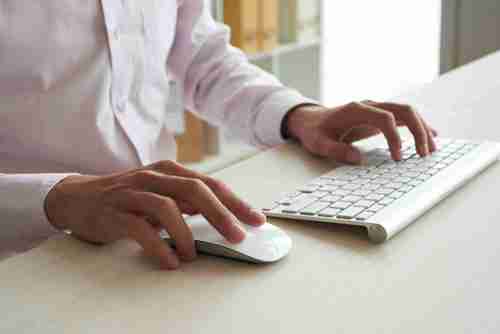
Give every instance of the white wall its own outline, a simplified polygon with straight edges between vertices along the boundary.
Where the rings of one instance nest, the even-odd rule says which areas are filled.
[[[428,82],[435,78],[439,71],[439,52],[441,3],[436,0],[405,1],[385,0],[372,1],[360,0],[338,1],[324,1],[323,16],[324,49],[323,60],[323,100],[328,105],[337,105],[351,101],[367,99],[384,100],[401,93],[417,85]]]

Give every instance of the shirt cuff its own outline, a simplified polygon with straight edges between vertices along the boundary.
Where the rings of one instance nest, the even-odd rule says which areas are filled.
[[[54,186],[66,177],[79,174],[72,173],[70,174],[0,174],[0,211],[3,221],[2,232],[0,235],[0,254],[8,251],[17,253],[31,249],[41,242],[60,232],[50,223],[45,211],[45,200],[47,195]]]
[[[287,113],[295,107],[302,104],[313,104],[320,105],[317,101],[305,97],[296,91],[288,89],[274,93],[264,100],[260,111],[257,116],[256,123],[256,136],[260,144],[265,147],[270,147],[285,143],[285,138],[282,137],[281,130],[282,121]]]

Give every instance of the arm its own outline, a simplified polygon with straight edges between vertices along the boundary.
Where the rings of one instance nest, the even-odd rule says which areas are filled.
[[[272,146],[283,142],[280,132],[281,122],[285,114],[294,107],[302,103],[312,102],[294,90],[284,87],[277,79],[249,63],[243,53],[229,44],[230,33],[228,28],[214,21],[202,1],[184,1],[180,8],[175,41],[168,63],[168,69],[184,87],[184,98],[186,106],[214,124],[225,125],[230,130],[250,143],[259,146]]]
[[[357,102],[333,108],[310,105],[316,103],[305,98],[297,92],[281,85],[277,79],[263,71],[249,64],[243,53],[229,45],[229,30],[225,26],[215,23],[203,1],[184,1],[180,7],[174,46],[168,62],[168,69],[184,87],[184,97],[186,106],[211,122],[224,125],[249,142],[258,146],[271,146],[284,142],[281,131],[300,142],[304,148],[314,154],[326,157],[332,157],[342,162],[357,163],[362,161],[361,152],[351,144],[356,141],[382,132],[386,138],[394,159],[398,160],[400,156],[400,139],[397,126],[407,126],[414,136],[420,155],[424,156],[435,150],[434,136],[435,132],[411,106],[388,103],[379,103],[371,101]]]
[[[56,234],[59,231],[49,223],[44,210],[44,203],[46,195],[52,188],[56,184],[69,174],[0,174],[0,213],[1,217],[0,242],[0,259],[8,254],[25,251],[33,247],[38,243]]]

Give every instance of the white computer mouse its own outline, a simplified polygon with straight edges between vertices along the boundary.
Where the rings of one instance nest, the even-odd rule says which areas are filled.
[[[278,261],[288,254],[292,246],[292,242],[289,236],[282,230],[277,227],[267,223],[259,227],[254,227],[241,224],[246,231],[246,237],[241,243],[235,244],[226,241],[204,217],[199,215],[184,218],[187,224],[191,227],[197,250],[201,253],[254,263],[268,263]],[[163,231],[159,235],[173,246],[175,246],[175,241],[171,239],[167,232]]]

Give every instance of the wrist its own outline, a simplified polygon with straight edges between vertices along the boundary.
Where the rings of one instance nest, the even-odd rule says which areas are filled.
[[[58,209],[65,206],[63,196],[62,195],[63,191],[63,187],[66,183],[70,182],[80,176],[69,176],[56,183],[48,193],[45,198],[44,204],[44,208],[47,219],[51,225],[55,228],[59,230],[63,230],[67,229],[63,219],[60,219],[60,214],[58,214]]]
[[[290,110],[284,118],[283,123],[282,132],[285,139],[291,139],[296,140],[300,142],[303,137],[308,130],[312,126],[317,122],[318,116],[323,112],[324,108],[318,105],[307,104],[309,105],[301,105],[294,108]]]

